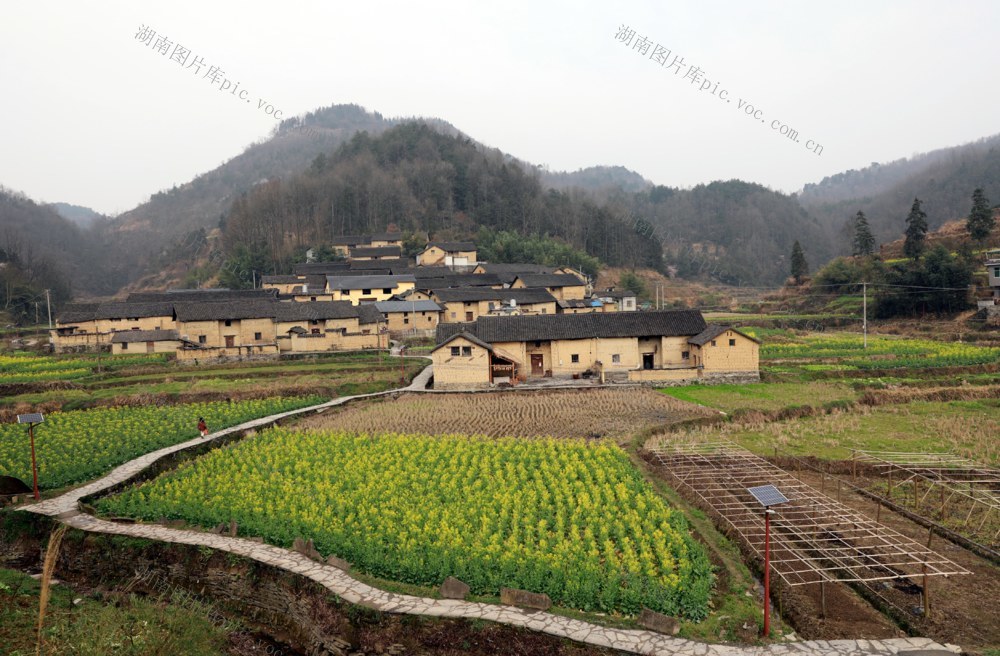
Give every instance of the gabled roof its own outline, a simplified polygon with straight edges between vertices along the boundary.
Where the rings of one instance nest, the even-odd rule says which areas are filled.
[[[699,310],[678,310],[674,311],[537,315],[528,315],[504,317],[480,316],[475,323],[473,333],[487,343],[571,339],[671,336],[696,336],[707,328]]]
[[[753,341],[759,344],[760,340],[745,333],[733,327],[715,324],[707,325],[705,330],[698,334],[688,339],[688,343],[701,346],[716,338],[720,335],[730,330],[739,334],[744,337]]]
[[[481,340],[477,337],[469,332],[462,331],[453,334],[435,347],[432,351],[435,351],[448,345],[450,342],[460,338],[465,339],[491,352],[493,349],[491,345]]]
[[[145,342],[168,341],[181,341],[176,330],[131,330],[129,331],[119,331],[114,333],[112,337],[112,343],[126,343]]]
[[[544,288],[496,289],[485,287],[475,287],[471,288],[454,288],[434,289],[430,292],[436,300],[441,303],[452,302],[481,301],[489,301],[493,300],[508,303],[512,300],[519,304],[554,303],[556,299]]]
[[[602,307],[603,303],[597,299],[569,299],[567,300],[557,300],[556,302],[558,307],[563,308],[579,308]]]
[[[265,275],[261,277],[262,284],[296,284],[301,282],[299,275]]]
[[[130,294],[127,298],[127,302],[174,302],[197,301],[215,301],[253,299],[273,299],[277,297],[277,291],[273,289],[257,289],[241,290],[219,289],[176,289],[158,292],[138,292]]]
[[[435,312],[443,310],[440,306],[433,301],[426,300],[408,301],[396,301],[380,301],[373,304],[381,313],[409,312]]]
[[[266,318],[274,318],[281,303],[275,300],[255,300],[202,302],[187,302],[174,304],[174,309],[178,322],[205,321],[234,320]]]
[[[311,293],[325,291],[326,281],[326,276],[321,274],[309,274],[304,276],[304,284],[308,286],[308,291]]]
[[[331,275],[327,277],[327,283],[330,290],[371,289],[379,289],[395,287],[398,283],[411,282],[415,282],[415,278],[411,276],[373,275],[338,276]]]
[[[462,288],[473,287],[484,287],[499,286],[503,284],[499,276],[492,274],[460,274],[452,273],[449,275],[419,278],[417,286],[422,289]]]
[[[95,313],[95,319],[145,318],[152,317],[172,317],[174,312],[173,303],[169,302],[106,302],[100,304]]]
[[[344,235],[335,237],[331,239],[331,245],[352,246],[370,243],[370,238],[366,236],[356,235]]]
[[[436,246],[442,250],[448,252],[471,251],[476,251],[476,245],[472,242],[460,242],[438,241],[433,241],[428,243],[424,250],[426,250],[431,247]]]
[[[371,235],[370,241],[402,241],[403,236],[401,232],[386,232],[384,233],[376,233]]]
[[[350,249],[350,257],[389,257],[398,259],[401,254],[401,247],[392,245],[394,246],[364,247],[358,247]]]
[[[307,302],[283,302],[278,304],[275,313],[275,320],[279,322],[308,321],[320,321],[330,319],[354,318],[359,316],[357,307],[348,301],[309,301]]]
[[[349,269],[354,270],[359,270],[377,268],[391,269],[394,274],[396,269],[405,269],[409,268],[409,262],[406,258],[397,257],[374,261],[366,260],[352,260],[349,264]],[[385,247],[388,248],[399,248],[397,247]]]
[[[345,260],[341,261],[301,263],[294,265],[293,270],[296,275],[308,275],[312,274],[325,275],[350,268],[350,262]]]
[[[516,279],[522,281],[526,287],[549,287],[584,286],[586,283],[582,281],[574,274],[519,274]]]
[[[383,315],[374,304],[362,304],[358,306],[359,318],[359,324],[375,324],[383,322],[385,319]]]
[[[101,303],[96,302],[91,303],[73,303],[65,305],[57,314],[57,321],[64,324],[78,322],[92,321],[96,319],[96,313]]]

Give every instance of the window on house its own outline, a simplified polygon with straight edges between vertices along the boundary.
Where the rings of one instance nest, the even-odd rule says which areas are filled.
[[[534,346],[535,344],[535,348],[540,348],[541,346],[541,341],[535,341]]]
[[[1000,267],[995,267],[994,270],[994,277],[1000,277]]]
[[[371,289],[363,289],[362,292],[365,295],[367,295],[371,293]]]
[[[616,364],[620,363],[620,354],[613,354],[612,357],[612,363]]]
[[[199,335],[198,338],[198,343],[201,344],[205,344],[207,341],[207,336],[205,335]]]
[[[546,308],[542,308],[541,310],[541,314],[547,314],[547,310]]]
[[[451,311],[450,316],[452,319],[456,319],[457,315],[456,312],[452,312]]]
[[[736,344],[736,340],[734,339],[729,339],[729,345],[730,347],[734,347]]]
[[[226,327],[230,327],[232,325],[232,321],[230,320],[225,320],[224,324]]]
[[[316,297],[315,296],[311,296],[310,299],[310,301],[316,301]]]
[[[717,346],[716,340],[712,340],[710,345],[714,347]]]
[[[689,351],[682,351],[681,355],[682,359],[686,360],[689,359],[690,355]]]
[[[260,332],[255,332],[254,335],[254,340],[257,341],[261,341],[262,339],[262,333]]]
[[[574,363],[579,363],[579,354],[571,354],[571,362]]]
[[[311,329],[310,330],[311,334],[313,334],[317,335],[321,332],[319,328],[313,328]]]
[[[410,321],[408,317],[405,316],[405,313],[404,316],[403,321],[404,325],[409,324]]]
[[[460,347],[456,346],[452,346],[450,350],[451,350],[451,356],[455,357],[459,356],[461,351]]]
[[[384,294],[391,294],[392,292],[392,288],[383,288],[383,290],[382,290]]]
[[[122,343],[121,347],[123,351],[128,349],[128,343]]]
[[[467,357],[471,357],[472,353],[472,347],[470,346],[463,346],[462,349],[462,355]]]
[[[428,322],[432,322],[433,320],[433,318],[429,316],[428,315],[427,320]]]

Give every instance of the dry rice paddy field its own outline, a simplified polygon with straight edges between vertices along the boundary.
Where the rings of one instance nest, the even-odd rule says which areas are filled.
[[[382,432],[483,435],[497,437],[610,438],[620,440],[629,438],[643,427],[662,426],[690,419],[717,416],[716,412],[668,396],[652,390],[631,388],[627,389],[611,389],[452,394],[404,394],[392,401],[355,404],[338,413],[328,412],[301,422],[301,427],[332,429],[370,433]]]

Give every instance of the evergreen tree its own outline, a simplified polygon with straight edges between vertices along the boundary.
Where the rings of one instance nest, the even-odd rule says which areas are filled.
[[[791,256],[791,274],[797,284],[801,284],[803,279],[808,273],[809,268],[802,247],[797,239],[793,245]]]
[[[855,218],[854,224],[853,253],[854,256],[868,256],[873,254],[876,246],[876,241],[872,233],[867,220],[863,212],[859,211]]]
[[[906,220],[907,227],[905,231],[904,252],[905,256],[911,259],[918,259],[924,251],[926,236],[928,229],[927,214],[921,210],[921,201],[916,197]]]
[[[995,220],[987,198],[981,188],[976,188],[973,193],[973,205],[968,217],[967,224],[967,230],[970,236],[973,240],[981,245],[990,235],[995,225]]]

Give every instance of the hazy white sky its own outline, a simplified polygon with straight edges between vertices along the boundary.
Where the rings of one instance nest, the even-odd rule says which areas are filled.
[[[356,103],[387,116],[434,116],[447,120],[477,140],[556,171],[600,164],[628,166],[658,184],[688,186],[717,179],[740,178],[790,192],[840,171],[971,141],[1000,132],[1000,90],[993,79],[1000,66],[995,26],[1000,23],[1000,3],[994,1],[688,2],[211,2],[50,2],[7,0],[0,15],[0,184],[46,202],[66,201],[114,214],[132,208],[153,193],[211,169],[269,133],[276,123],[266,105],[286,118],[335,103]],[[142,25],[191,52],[184,66],[134,38]],[[210,65],[223,70],[237,96],[204,78]],[[622,24],[636,31],[630,46],[615,38]],[[772,122],[797,130],[799,144],[782,136]],[[663,66],[657,60],[657,44],[672,52]],[[684,69],[668,68],[675,54],[684,59]],[[692,84],[690,66],[701,68],[703,78]],[[188,66],[197,56],[204,62],[199,74]],[[642,55],[639,36],[653,43]],[[821,155],[809,151],[810,142],[822,145]]]

